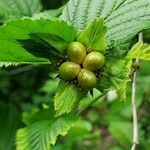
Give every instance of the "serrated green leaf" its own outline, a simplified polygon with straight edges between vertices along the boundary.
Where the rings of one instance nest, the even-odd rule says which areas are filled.
[[[54,104],[56,112],[56,116],[59,116],[63,114],[68,113],[74,110],[75,107],[83,97],[85,93],[86,92],[82,92],[76,85],[65,82],[61,80],[58,86],[58,89],[54,99]]]
[[[107,58],[106,63],[107,61],[103,74],[102,78],[99,81],[98,85],[98,89],[103,91],[106,90],[112,90],[116,89],[117,91],[118,97],[119,95],[120,100],[125,100],[126,98],[126,93],[127,83],[130,81],[129,76],[130,71],[131,67],[132,61],[131,61],[124,59],[120,60],[109,58]]]
[[[136,58],[144,60],[150,60],[150,44],[145,43],[141,42],[139,42],[135,44],[131,49],[127,55],[128,60],[129,59],[133,59]]]
[[[13,66],[17,66],[19,64],[17,63],[12,62],[14,63],[9,62],[11,63],[5,62],[0,62],[0,68],[3,67]]]
[[[36,13],[40,12],[40,11],[42,8],[41,1],[39,0],[0,0],[0,22],[5,22],[12,19],[24,17],[22,16],[31,16]]]
[[[19,19],[11,21],[3,25],[0,29],[0,39],[7,40],[22,40],[31,38],[30,36],[31,34],[42,33],[47,33],[55,35],[60,37],[66,41],[68,42],[73,41],[76,37],[76,30],[71,26],[70,26],[65,22],[59,19],[50,19],[52,20],[47,19],[33,20],[29,18],[25,18],[23,19]]]
[[[32,63],[42,64],[40,63],[50,64],[49,60],[53,60],[54,58],[59,59],[60,52],[63,53],[63,49],[61,49],[59,53],[58,51],[57,57],[55,56],[57,52],[52,49],[51,46],[55,47],[55,45],[58,45],[57,48],[63,48],[68,45],[66,44],[73,41],[76,37],[76,30],[63,21],[59,20],[54,20],[42,19],[38,20],[24,19],[18,19],[20,20],[15,20],[3,25],[0,29],[0,63],[5,64],[34,64]],[[38,37],[39,33],[42,36]],[[51,37],[56,37],[54,38],[49,38]],[[46,41],[46,46],[45,44]]]
[[[67,115],[51,119],[49,120],[39,121],[29,125],[26,127],[18,130],[16,136],[16,149],[19,150],[25,150],[23,149],[30,150],[50,150],[50,146],[51,144],[54,145],[58,136],[61,135],[63,136],[67,134],[68,130],[76,124],[77,119],[74,117],[70,115]]]
[[[93,22],[82,31],[77,40],[83,43],[90,49],[96,50],[103,51],[106,49],[106,36],[107,28],[104,24],[104,20],[101,18],[96,18]]]
[[[133,1],[127,0],[114,0],[108,1],[104,0],[98,1],[100,0],[70,0],[63,11],[61,18],[68,22],[70,24],[77,28],[79,32],[85,28],[95,17],[103,17],[108,28],[107,38],[107,42],[108,48],[116,47],[122,50],[128,50],[131,45],[136,34],[140,32],[142,30],[148,27],[150,27],[150,23],[148,23],[150,18],[150,1],[148,0],[131,0]],[[118,43],[119,40],[119,45]]]
[[[31,53],[27,51],[20,45],[16,42],[5,40],[0,40],[0,63],[2,63],[2,65],[7,66],[12,65],[16,64],[14,65],[25,64],[50,64],[50,61],[48,59],[44,58],[37,57],[35,56]]]

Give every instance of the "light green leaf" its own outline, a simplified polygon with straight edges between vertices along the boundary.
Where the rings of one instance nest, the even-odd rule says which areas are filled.
[[[67,115],[56,118],[52,118],[49,120],[39,121],[29,125],[26,127],[18,130],[16,136],[16,149],[19,150],[50,150],[50,144],[54,145],[58,136],[61,135],[63,136],[67,134],[68,130],[76,124],[77,119],[74,117],[70,115]]]
[[[107,90],[112,90],[116,89],[117,91],[118,97],[119,95],[120,100],[125,100],[126,98],[126,92],[127,84],[130,80],[129,78],[129,74],[131,67],[132,62],[125,59],[113,59],[109,57],[108,57],[106,61],[107,62],[103,74],[102,78],[99,81],[98,85],[98,89],[102,91]]]
[[[56,116],[59,116],[63,114],[68,113],[74,110],[75,107],[83,97],[85,93],[80,90],[76,85],[65,82],[61,80],[58,86],[58,89],[54,99],[54,104],[56,112]]]
[[[107,28],[104,24],[104,20],[101,18],[96,18],[93,22],[82,31],[77,40],[83,43],[90,49],[98,50],[103,51],[106,49],[106,36]]]
[[[133,59],[136,58],[144,60],[150,60],[150,44],[145,43],[141,42],[139,42],[135,44],[131,49],[127,55],[128,60],[129,59]]]
[[[123,122],[111,122],[110,125],[109,130],[112,135],[119,141],[121,142],[119,143],[130,144],[132,143],[132,131],[131,133],[132,129],[132,124],[129,122],[121,121]]]
[[[0,0],[0,22],[5,22],[12,19],[20,18],[24,16],[31,16],[36,13],[40,12],[40,11],[42,8],[41,1],[39,0]]]
[[[9,64],[35,64],[33,63],[42,64],[50,64],[49,60],[58,59],[60,54],[63,53],[63,49],[60,49],[60,52],[57,52],[52,49],[51,44],[54,48],[56,44],[58,44],[57,48],[63,48],[68,45],[65,43],[73,42],[76,37],[76,30],[63,21],[59,20],[54,20],[42,19],[38,20],[24,19],[20,19],[18,20],[11,21],[4,25],[0,27],[0,64],[8,65]],[[42,36],[38,37],[39,34],[44,36]],[[56,37],[51,39],[50,38],[50,37]],[[56,55],[55,53],[57,53],[57,57]],[[44,44],[47,43],[46,45]]]
[[[113,0],[109,1],[105,0],[70,0],[67,4],[61,16],[61,18],[68,22],[70,24],[77,28],[79,33],[96,17],[100,17],[104,18],[106,25],[108,29],[107,38],[107,42],[108,48],[120,48],[120,50],[128,50],[131,45],[136,34],[140,32],[142,30],[148,27],[150,27],[150,23],[148,23],[150,18],[150,1],[148,0]]]
[[[17,66],[19,64],[17,63],[16,63],[12,62],[14,63],[10,62],[11,63],[5,62],[0,62],[0,68],[3,67],[13,66]]]
[[[26,19],[19,19],[11,21],[3,25],[0,29],[0,39],[7,40],[23,40],[31,38],[30,34],[35,34],[42,33],[55,35],[62,38],[63,39],[68,42],[73,41],[76,37],[76,30],[71,26],[70,26],[65,22],[59,19],[50,19],[52,20],[47,19],[33,20],[29,18],[24,18]]]

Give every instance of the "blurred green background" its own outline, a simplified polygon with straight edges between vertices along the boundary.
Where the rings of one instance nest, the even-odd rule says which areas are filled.
[[[43,104],[48,104],[52,100],[58,85],[58,79],[54,79],[56,75],[50,73],[52,69],[51,66],[37,66],[23,65],[23,66],[3,68],[0,69],[0,150],[11,150],[15,149],[14,142],[15,144],[15,136],[16,130],[24,126],[22,119],[22,115],[26,112],[30,113],[37,108],[41,109]],[[129,83],[128,87],[127,100],[124,102],[120,102],[115,95],[114,91],[111,91],[107,97],[98,100],[96,104],[87,109],[82,115],[82,119],[81,120],[76,127],[72,128],[67,136],[63,137],[60,137],[56,145],[52,147],[52,150],[77,150],[75,149],[84,150],[130,150],[132,143],[132,121],[131,98],[131,86]],[[138,107],[139,135],[140,143],[137,150],[149,150],[150,148],[150,103],[150,72],[149,68],[150,63],[142,61],[141,64],[140,71],[138,75],[137,87],[136,100]],[[68,1],[64,0],[42,0],[45,9],[53,9],[58,8],[64,5]],[[88,104],[92,98],[88,96],[80,102],[80,107]],[[150,42],[150,36],[149,31],[145,31],[145,41]],[[94,90],[94,94],[97,95],[98,91]]]

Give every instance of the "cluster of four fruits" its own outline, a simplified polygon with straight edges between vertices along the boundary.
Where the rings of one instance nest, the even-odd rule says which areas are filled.
[[[67,49],[67,55],[69,59],[69,61],[67,61],[60,65],[59,70],[60,78],[65,81],[71,81],[77,78],[77,80],[81,88],[85,90],[89,90],[94,88],[96,86],[97,82],[97,78],[94,72],[100,69],[104,66],[105,62],[105,58],[103,54],[99,52],[95,51],[88,52],[86,48],[82,43],[76,41],[70,43]]]

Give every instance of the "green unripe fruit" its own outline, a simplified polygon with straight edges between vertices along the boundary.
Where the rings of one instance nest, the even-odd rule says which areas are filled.
[[[72,62],[66,62],[62,64],[59,68],[59,70],[60,78],[66,81],[68,81],[72,80],[77,77],[78,74],[81,68],[79,64]]]
[[[68,47],[67,52],[67,54],[70,60],[79,64],[82,64],[84,60],[84,59],[86,56],[86,50],[85,46],[81,43],[76,41],[77,42],[71,42]]]
[[[95,71],[103,67],[105,63],[105,59],[104,55],[99,52],[92,52],[88,54],[85,59],[83,63],[83,67],[89,70],[94,71]]]
[[[78,81],[81,88],[87,90],[93,89],[96,85],[97,84],[97,80],[96,76],[92,71],[85,69],[81,69],[81,70],[78,75]]]

